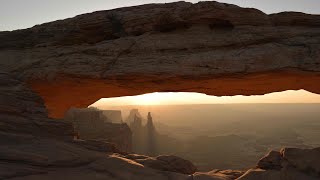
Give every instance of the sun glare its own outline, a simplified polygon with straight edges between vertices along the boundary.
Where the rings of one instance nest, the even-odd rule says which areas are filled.
[[[211,96],[204,94],[199,93],[177,92],[159,93],[159,92],[140,95],[134,96],[130,96],[111,98],[103,98],[98,101],[92,105],[97,107],[107,105],[117,106],[126,105],[162,105],[185,104],[220,104],[243,103],[320,103],[320,96],[316,94],[303,90],[294,91],[292,90],[287,90],[289,91],[277,92],[264,95],[248,96],[240,96],[242,95],[234,96],[223,96],[219,97],[215,96]]]
[[[138,104],[143,105],[158,105],[164,102],[161,100],[165,100],[165,101],[168,99],[165,99],[165,95],[160,93],[152,93],[148,94],[140,95],[136,96],[134,101]]]

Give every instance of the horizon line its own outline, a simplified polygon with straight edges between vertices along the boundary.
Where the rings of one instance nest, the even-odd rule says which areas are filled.
[[[190,104],[189,103],[183,104],[153,104],[149,105],[143,104],[138,104],[120,105],[111,105],[93,106],[91,105],[87,107],[94,107],[111,106],[166,106],[183,105],[236,105],[245,105],[262,104],[266,104],[270,105],[275,104],[279,105],[282,104],[305,104],[303,105],[309,104],[316,105],[320,105],[320,102],[306,102],[288,103],[284,102],[278,103],[272,103],[265,102],[261,103],[212,103]]]

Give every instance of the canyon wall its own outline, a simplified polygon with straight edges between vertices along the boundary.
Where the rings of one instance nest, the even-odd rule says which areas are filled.
[[[105,111],[97,109],[91,108],[85,108],[81,109],[71,108],[66,114],[64,119],[69,122],[73,123],[74,130],[77,137],[78,138],[86,140],[97,140],[105,142],[114,143],[119,150],[123,152],[132,152],[132,133],[129,127],[126,123],[112,123],[112,121],[117,121],[122,118],[121,115],[121,111]],[[108,118],[106,115],[107,112]]]

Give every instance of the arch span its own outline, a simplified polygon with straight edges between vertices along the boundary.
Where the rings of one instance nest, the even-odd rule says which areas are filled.
[[[10,32],[0,32],[0,69],[11,73],[29,83],[32,88],[41,95],[45,102],[51,117],[61,118],[65,110],[72,106],[81,107],[86,106],[103,97],[109,97],[140,94],[153,92],[172,91],[198,92],[213,95],[248,95],[263,94],[277,91],[303,89],[316,93],[320,92],[319,82],[320,64],[320,16],[301,13],[288,12],[268,15],[258,10],[250,8],[243,8],[233,5],[209,1],[196,3],[179,2],[164,4],[154,4],[103,11],[86,14],[67,19],[39,25],[32,28]]]
[[[48,109],[50,117],[61,118],[70,107],[86,107],[93,103],[101,98],[136,95],[154,92],[198,92],[218,96],[247,95],[262,95],[268,93],[289,90],[296,90],[303,89],[315,93],[320,94],[320,73],[305,72],[293,70],[285,70],[273,72],[255,73],[243,75],[228,75],[216,77],[189,77],[143,76],[124,76],[111,79],[93,79],[81,77],[73,77],[61,76],[51,82],[45,81],[30,81],[32,88],[43,98]]]

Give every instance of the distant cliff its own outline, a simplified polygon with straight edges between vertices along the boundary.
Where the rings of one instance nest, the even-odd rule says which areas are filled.
[[[130,129],[127,124],[123,123],[122,121],[121,112],[115,111],[104,111],[92,108],[81,108],[83,109],[71,108],[66,114],[65,119],[70,122],[72,122],[75,132],[80,139],[97,140],[114,143],[118,149],[124,152],[132,152],[132,134]],[[120,122],[122,123],[113,123],[111,122]]]

